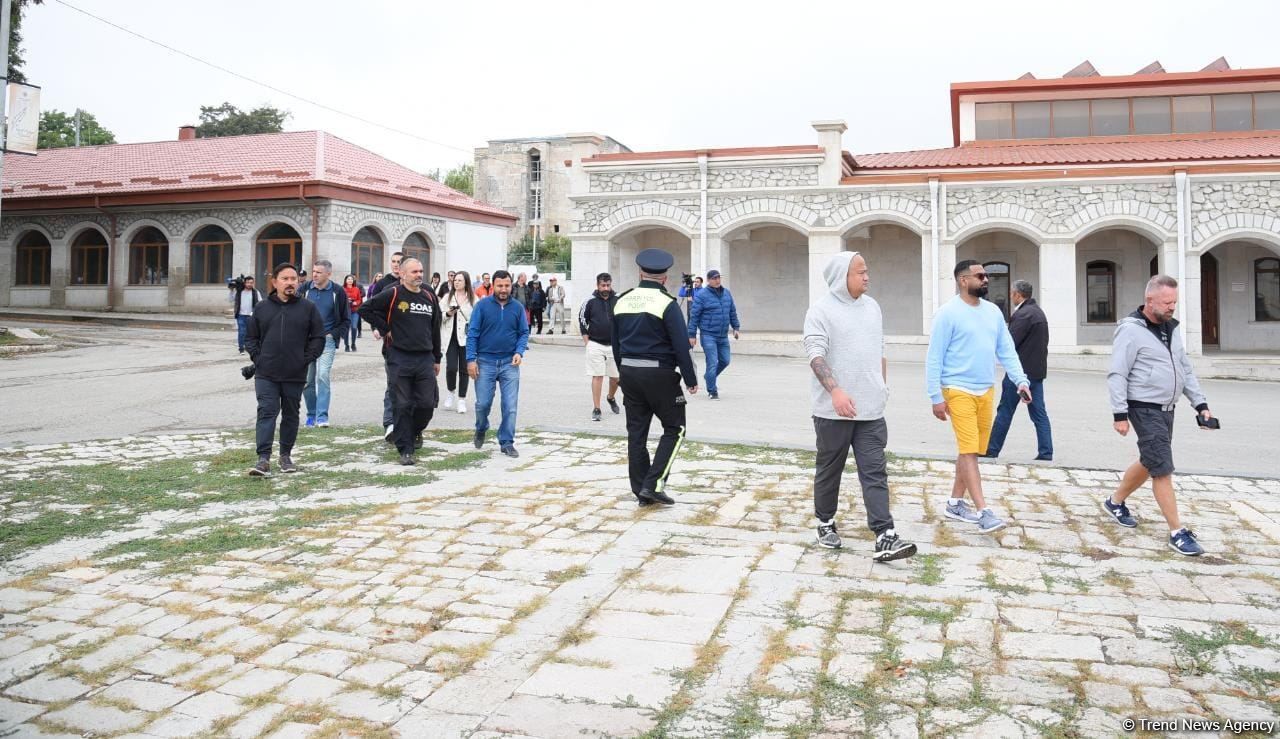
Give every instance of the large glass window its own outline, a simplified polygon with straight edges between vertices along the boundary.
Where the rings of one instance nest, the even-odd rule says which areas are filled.
[[[259,236],[255,244],[257,285],[268,285],[271,272],[276,265],[283,263],[291,263],[301,270],[302,244],[301,238],[297,232],[287,224],[277,223],[266,228]]]
[[[1012,105],[1008,103],[978,103],[975,107],[975,134],[978,139],[1007,139],[1013,136],[1013,122]]]
[[[1115,299],[1116,277],[1116,265],[1108,261],[1096,261],[1087,263],[1086,278],[1087,323],[1114,323],[1116,319],[1116,303]]]
[[[364,227],[358,231],[352,241],[351,254],[352,273],[359,284],[369,284],[376,273],[382,271],[383,257],[383,241],[376,231],[370,227]]]
[[[71,251],[71,285],[106,285],[108,281],[109,248],[104,236],[95,229],[86,229],[73,240]]]
[[[418,259],[423,263],[425,271],[429,277],[431,272],[430,251],[430,247],[425,237],[416,232],[409,235],[405,241],[402,250],[406,258],[410,257]]]
[[[1255,295],[1255,321],[1280,321],[1280,259],[1272,258],[1263,258],[1254,261]]]
[[[1255,112],[1255,129],[1260,130],[1273,130],[1280,129],[1280,92],[1269,92],[1254,94]]]
[[[1228,94],[1214,95],[1212,101],[1214,124],[1214,131],[1246,131],[1253,129],[1253,103],[1252,94]]]
[[[195,284],[221,284],[232,276],[233,243],[230,235],[221,227],[214,225],[209,225],[200,229],[193,238],[190,245],[190,283]]]
[[[1014,129],[1015,137],[1020,139],[1031,138],[1047,138],[1050,134],[1050,102],[1019,102],[1014,105]]]
[[[44,235],[37,231],[29,231],[19,240],[16,250],[16,263],[15,286],[47,286],[51,284],[51,245]]]
[[[1010,307],[1010,265],[1002,262],[990,262],[983,265],[989,278],[987,299],[998,306],[1008,320]]]
[[[1133,103],[1133,112],[1134,134],[1166,134],[1171,133],[1171,110],[1170,97],[1151,97],[1149,98],[1134,98]]]
[[[145,227],[138,232],[130,242],[129,285],[166,285],[168,277],[168,240],[157,228]]]
[[[1069,101],[1054,101],[1052,105],[1053,137],[1087,137],[1089,133],[1089,100],[1071,100]]]
[[[1212,104],[1210,96],[1203,95],[1199,96],[1181,96],[1173,98],[1173,127],[1175,132],[1180,133],[1205,132],[1212,130]]]
[[[1091,101],[1091,127],[1092,135],[1097,136],[1124,135],[1130,133],[1130,122],[1129,99],[1099,99]]]

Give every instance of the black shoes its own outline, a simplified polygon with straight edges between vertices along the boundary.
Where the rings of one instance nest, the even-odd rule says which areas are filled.
[[[485,442],[485,432],[481,431],[476,431],[474,437],[474,445],[476,449],[481,449]]]
[[[717,392],[709,392],[708,395],[710,400],[719,400],[719,393]]]
[[[607,401],[611,410],[615,414],[620,414],[620,407],[615,398],[611,397],[607,397]]]
[[[602,417],[601,409],[598,408],[594,408],[591,415],[592,421],[597,422],[601,421]]]
[[[403,451],[399,456],[398,463],[403,466],[411,466],[416,465],[416,461],[412,454]]]
[[[281,454],[280,457],[279,468],[282,473],[289,474],[296,473],[298,469],[291,459],[291,455],[285,454]]]
[[[519,454],[513,444],[502,445],[500,450],[502,454],[512,458],[518,458]]]
[[[264,477],[271,477],[270,464],[270,459],[269,455],[260,455],[257,464],[250,468],[248,472],[249,476]]]
[[[646,489],[642,489],[637,495],[641,505],[660,503],[664,505],[674,505],[676,501],[661,491],[651,491]]]
[[[911,557],[918,551],[915,544],[904,541],[891,529],[877,536],[873,556],[873,560],[877,562],[887,562]]]

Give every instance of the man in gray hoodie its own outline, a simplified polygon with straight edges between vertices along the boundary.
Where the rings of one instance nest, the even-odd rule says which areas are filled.
[[[804,327],[804,343],[813,373],[811,394],[817,446],[814,497],[818,545],[829,548],[841,547],[835,520],[844,466],[852,447],[870,529],[876,536],[873,559],[882,562],[906,558],[916,554],[916,545],[903,541],[896,533],[890,512],[886,454],[887,426],[884,415],[888,394],[882,312],[877,302],[866,293],[870,281],[866,259],[854,251],[834,254],[822,272],[831,291],[807,310]]]
[[[1182,555],[1195,556],[1204,553],[1194,533],[1181,525],[1172,480],[1174,469],[1171,446],[1174,412],[1179,396],[1186,395],[1200,416],[1203,428],[1216,427],[1183,344],[1174,315],[1178,298],[1178,283],[1174,278],[1158,274],[1147,283],[1144,306],[1119,321],[1114,333],[1112,361],[1108,376],[1108,386],[1115,430],[1124,437],[1133,426],[1138,442],[1139,460],[1126,470],[1116,491],[1102,502],[1103,509],[1116,523],[1132,529],[1138,525],[1124,501],[1149,478],[1157,504],[1169,527],[1169,546]]]

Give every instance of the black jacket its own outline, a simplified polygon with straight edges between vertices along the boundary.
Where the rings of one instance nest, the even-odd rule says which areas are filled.
[[[375,283],[368,297],[373,297],[387,288],[400,283],[400,278],[393,273],[388,273]]]
[[[1044,380],[1047,375],[1047,357],[1049,338],[1049,333],[1046,315],[1034,299],[1028,299],[1012,314],[1009,324],[1009,330],[1014,342],[1019,359],[1028,378],[1032,380]]]
[[[578,318],[581,335],[588,337],[590,341],[608,346],[612,345],[612,320],[613,308],[618,299],[617,294],[610,291],[608,299],[601,297],[599,291],[595,291],[589,299],[584,302],[580,310]]]
[[[425,286],[416,294],[401,285],[392,289],[382,291],[362,304],[358,310],[358,315],[387,338],[385,345],[405,352],[431,352],[437,365],[442,359],[441,338],[442,315],[439,300],[429,286]]]
[[[612,348],[615,363],[621,367],[623,358],[655,360],[661,368],[678,368],[687,387],[697,386],[696,368],[690,355],[685,318],[674,297],[667,293],[660,283],[642,280],[638,287],[621,293],[613,307]]]
[[[260,378],[281,382],[305,382],[309,365],[320,357],[324,349],[325,337],[323,322],[318,310],[311,302],[297,297],[285,303],[275,292],[258,304],[248,324],[245,346]]]

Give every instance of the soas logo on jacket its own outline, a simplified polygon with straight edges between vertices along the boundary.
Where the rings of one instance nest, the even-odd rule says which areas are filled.
[[[406,301],[400,301],[397,305],[397,309],[401,312],[408,312],[410,304]]]

